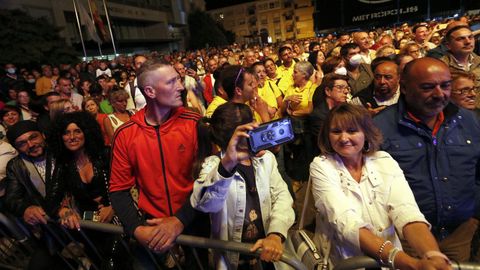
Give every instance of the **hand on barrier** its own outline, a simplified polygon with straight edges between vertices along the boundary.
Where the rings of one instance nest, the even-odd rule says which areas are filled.
[[[265,261],[268,262],[274,262],[279,261],[283,253],[283,247],[281,237],[275,234],[269,234],[266,238],[258,240],[251,249],[251,252],[253,252],[260,248],[262,248],[262,253],[261,251],[260,259]]]
[[[61,208],[59,212],[60,222],[63,227],[70,229],[75,229],[79,231],[80,229],[80,216],[74,210],[69,208],[65,207]]]
[[[113,210],[112,206],[104,207],[106,206],[101,205],[100,204],[98,208],[99,210],[99,220],[97,221],[104,223],[110,223],[110,222],[113,218],[114,214],[114,210]]]
[[[155,252],[162,253],[170,249],[175,244],[175,240],[179,234],[180,235],[184,228],[183,224],[175,217],[168,217],[164,218],[158,218],[147,220],[147,224],[151,226],[140,226],[135,230],[134,235],[137,240],[143,245]]]
[[[44,210],[39,206],[32,205],[27,208],[24,212],[23,218],[25,222],[31,225],[36,225],[40,223],[45,224],[47,224],[47,216]]]
[[[448,264],[446,260],[440,257],[433,257],[429,259],[424,259],[418,260],[416,268],[420,270],[450,270],[452,269],[450,265]]]

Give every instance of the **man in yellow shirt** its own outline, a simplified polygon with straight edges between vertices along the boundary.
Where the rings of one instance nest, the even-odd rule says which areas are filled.
[[[280,79],[278,86],[282,93],[286,93],[284,92],[293,85],[293,72],[295,64],[293,57],[292,49],[288,46],[282,46],[279,50],[279,57],[282,61],[282,65],[279,66],[277,70],[277,75]]]
[[[54,91],[54,89],[56,85],[57,76],[53,76],[52,69],[50,66],[46,65],[42,69],[43,76],[38,79],[37,80],[35,86],[35,91],[37,96],[42,96],[50,92]]]

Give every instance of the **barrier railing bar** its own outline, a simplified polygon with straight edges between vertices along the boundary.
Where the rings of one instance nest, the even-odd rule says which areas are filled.
[[[252,254],[249,249],[254,245],[245,243],[222,241],[223,240],[210,239],[199,237],[187,235],[179,235],[176,240],[176,243],[196,248],[203,248],[220,249],[229,251],[234,252],[238,252],[244,254]],[[120,234],[124,233],[123,228],[117,225],[111,224],[100,223],[91,221],[85,221],[81,220],[80,223],[81,227],[104,232],[109,233]],[[304,265],[289,253],[284,253],[281,258],[281,261],[285,263],[298,270],[307,270],[305,265]],[[256,255],[260,255],[261,250],[257,250]]]
[[[71,250],[67,243],[64,242],[57,234],[57,233],[52,230],[49,225],[43,225],[44,230],[50,234],[54,239],[56,241],[62,246],[63,246],[66,251],[77,263],[81,269],[82,269],[89,270],[85,268],[82,263],[74,254]],[[70,267],[72,266],[69,263]]]
[[[366,256],[357,256],[343,260],[336,264],[333,270],[349,270],[361,268],[374,268],[381,267],[380,263],[373,258]],[[460,263],[452,260],[452,270],[480,270],[480,264],[476,263],[472,263],[464,262]]]

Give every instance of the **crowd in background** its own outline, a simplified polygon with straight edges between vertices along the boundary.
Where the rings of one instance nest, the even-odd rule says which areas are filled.
[[[156,60],[168,63],[174,68],[184,89],[181,93],[183,107],[204,117],[218,120],[220,113],[215,110],[232,103],[242,103],[246,106],[229,110],[250,110],[251,116],[258,124],[286,117],[291,117],[295,141],[272,149],[268,158],[278,162],[278,175],[285,181],[297,207],[303,202],[302,190],[312,173],[312,168],[318,173],[322,169],[310,164],[317,156],[338,151],[334,149],[326,150],[321,138],[330,136],[324,126],[336,122],[330,113],[347,104],[364,106],[362,113],[375,118],[375,123],[387,139],[395,137],[393,125],[389,130],[384,116],[391,112],[388,107],[406,105],[412,122],[423,128],[420,107],[430,108],[442,103],[442,111],[450,101],[457,108],[463,108],[454,121],[461,122],[462,118],[477,121],[480,114],[480,64],[478,32],[472,29],[480,24],[479,17],[462,17],[457,20],[434,21],[379,28],[369,31],[329,34],[322,37],[252,46],[234,44],[220,48],[207,48],[195,51],[153,52],[128,56],[120,55],[111,60],[95,59],[87,62],[71,63],[54,66],[44,63],[34,68],[17,66],[13,63],[4,63],[5,74],[0,78],[0,155],[5,158],[0,160],[0,196],[8,199],[5,188],[7,162],[18,154],[32,154],[22,148],[37,138],[30,137],[18,143],[19,136],[8,136],[10,128],[23,120],[32,120],[38,127],[27,126],[25,130],[37,130],[45,135],[48,152],[58,162],[57,171],[45,164],[41,176],[52,171],[55,177],[74,179],[68,183],[57,182],[53,190],[47,190],[43,197],[52,200],[44,207],[62,216],[69,216],[68,207],[61,208],[72,203],[63,196],[66,191],[76,197],[77,206],[82,212],[99,209],[101,222],[113,222],[114,212],[108,198],[110,167],[110,149],[115,143],[115,132],[125,126],[149,102],[137,73],[147,61]],[[414,195],[421,210],[415,218],[429,225],[436,240],[441,242],[473,215],[465,212],[473,199],[464,191],[454,191],[458,195],[464,194],[464,205],[456,205],[459,214],[443,214],[444,208],[435,214],[425,210],[435,199],[425,199],[423,192],[432,189],[443,196],[442,187],[426,188],[419,193],[417,183],[409,183]],[[452,78],[433,85],[423,84],[424,91],[437,86],[450,93],[445,100],[413,104],[418,98],[405,92],[415,69],[409,62],[418,63],[428,73],[447,66]],[[423,147],[421,140],[412,139],[408,141],[384,140],[390,143],[381,147],[389,153],[380,158],[394,158],[401,166],[391,165],[394,172],[403,175],[409,180],[426,173],[412,168],[417,156],[409,156],[398,150],[405,145]],[[447,141],[445,147],[450,158],[464,153],[478,159],[478,154],[452,151],[447,147],[469,147],[459,144],[465,141],[478,147],[477,136],[459,132],[457,137]],[[378,253],[370,246],[361,250],[368,254],[385,258],[383,248],[389,256],[397,252],[390,242],[400,242],[391,235],[377,233],[376,236],[386,236],[388,241],[367,242],[382,247]],[[443,130],[435,112],[432,126],[426,123],[435,141],[438,130]],[[80,152],[73,137],[80,132],[86,136]],[[321,188],[314,183],[314,195],[316,202],[329,195],[320,192]],[[62,224],[71,228],[80,226],[74,221],[62,218]],[[340,257],[350,255],[346,246],[335,255]],[[435,167],[427,178],[442,177]],[[453,161],[438,162],[454,170]],[[463,115],[463,110],[472,111],[472,118]],[[226,151],[229,137],[224,145],[215,144]],[[460,260],[470,260],[469,252],[468,256],[455,257]],[[465,176],[478,182],[478,175]],[[471,122],[474,127],[464,126],[476,130],[478,122]],[[91,178],[87,189],[83,180]],[[353,120],[365,132],[363,124]],[[360,169],[358,182],[365,172]],[[416,206],[406,209],[416,213]],[[133,197],[138,201],[138,195],[132,190]],[[423,249],[409,242],[418,251]],[[251,117],[245,116],[241,125]],[[378,140],[375,151],[381,148]],[[426,226],[415,230],[429,230]],[[198,208],[207,207],[198,202]],[[397,260],[406,264],[408,259]],[[13,202],[6,202],[7,208]]]

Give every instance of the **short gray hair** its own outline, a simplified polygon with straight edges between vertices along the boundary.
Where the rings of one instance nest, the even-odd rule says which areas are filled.
[[[300,61],[295,64],[295,69],[306,75],[306,79],[308,80],[313,74],[314,72],[314,68],[309,61]]]

